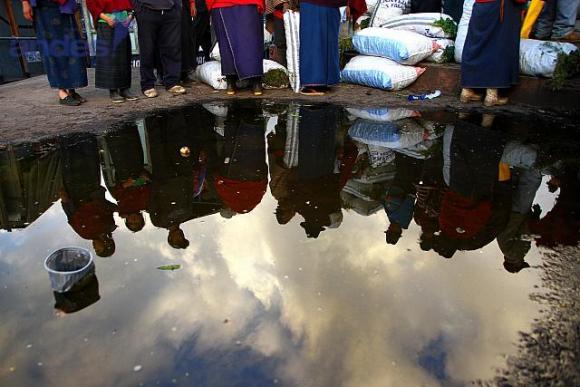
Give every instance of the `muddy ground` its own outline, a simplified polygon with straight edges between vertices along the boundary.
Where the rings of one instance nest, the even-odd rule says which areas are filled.
[[[159,87],[160,97],[119,104],[110,103],[107,90],[99,90],[91,86],[78,91],[89,101],[80,107],[65,107],[59,105],[55,91],[50,88],[44,75],[26,80],[0,86],[0,144],[27,142],[58,135],[81,131],[97,133],[106,129],[116,122],[133,119],[160,109],[174,108],[197,102],[220,99],[252,97],[248,91],[241,91],[237,97],[230,97],[203,84],[194,84],[185,96],[173,97]],[[446,95],[430,101],[407,101],[408,92],[388,92],[355,85],[342,84],[331,93],[323,97],[305,97],[288,90],[268,90],[262,98],[267,99],[329,102],[340,105],[379,107],[405,107],[422,111],[476,109],[483,109],[481,104],[460,105],[456,95]],[[547,112],[537,108],[522,105],[489,109],[498,112],[528,115],[543,115],[552,114],[555,119],[562,119],[561,114]],[[135,70],[133,91],[140,96],[138,82],[139,76]],[[94,70],[89,68],[89,84],[93,85]]]

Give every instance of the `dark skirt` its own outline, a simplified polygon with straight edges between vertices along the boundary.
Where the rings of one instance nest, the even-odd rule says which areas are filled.
[[[222,76],[237,75],[240,80],[263,76],[264,39],[262,23],[258,8],[254,5],[246,5],[212,9],[211,14],[212,26],[214,27],[219,45],[221,58]]]
[[[340,80],[339,53],[339,47],[338,43],[340,22],[340,14],[338,8],[325,7],[303,2],[300,6],[300,78],[302,86],[330,86],[338,84]]]
[[[56,3],[44,2],[34,9],[34,24],[37,35],[39,49],[42,55],[43,64],[51,87],[57,89],[73,89],[87,86],[86,57],[87,50],[86,42],[81,38],[73,15],[61,13]]]
[[[128,29],[119,22],[113,29],[108,24],[99,22],[97,26],[97,31],[95,84],[96,88],[107,89],[121,89],[130,88],[131,84],[131,43]]]
[[[461,68],[462,79],[461,83],[463,88],[508,88],[518,83],[519,79],[519,53],[521,18],[521,6],[516,5],[512,0],[505,0],[503,21],[500,20],[501,0],[496,0],[495,2],[481,3],[475,3],[463,52]]]

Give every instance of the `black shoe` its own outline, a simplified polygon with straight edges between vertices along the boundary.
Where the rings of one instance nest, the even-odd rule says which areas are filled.
[[[117,90],[111,90],[110,93],[110,98],[113,103],[121,103],[125,102],[125,98],[121,95],[119,93]]]
[[[226,76],[226,80],[227,84],[226,94],[231,96],[235,95],[237,91],[236,86],[236,78],[231,76]]]
[[[139,99],[137,96],[132,94],[129,89],[121,89],[119,95],[124,98],[128,101],[135,101]]]
[[[66,106],[77,106],[81,105],[81,102],[78,100],[69,95],[67,97],[59,99],[59,104]]]
[[[73,89],[72,88],[69,92],[69,95],[73,98],[78,101],[82,104],[87,102],[87,100],[79,94]]]

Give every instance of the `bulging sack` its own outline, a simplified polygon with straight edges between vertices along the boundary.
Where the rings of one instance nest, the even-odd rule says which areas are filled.
[[[461,63],[463,49],[467,35],[469,24],[471,17],[473,6],[476,0],[464,0],[463,12],[460,21],[458,25],[457,35],[455,41],[455,51],[454,55],[456,63]]]
[[[341,73],[341,80],[344,82],[362,85],[385,90],[401,90],[413,83],[425,70],[421,68],[410,66],[404,66],[385,58],[360,55],[350,60]]]
[[[393,149],[394,150],[411,147],[424,141],[424,133],[425,129],[412,118],[408,118],[394,122],[378,122],[359,119],[349,128],[348,135],[354,140],[365,144]]]
[[[209,61],[198,66],[196,70],[196,76],[198,80],[209,85],[216,90],[225,90],[227,87],[226,77],[221,74],[221,62],[217,61]],[[288,73],[285,67],[271,60],[263,59],[263,71],[265,75],[272,70],[280,70]],[[247,87],[248,83],[247,80],[242,80],[237,82],[237,86],[241,88]]]
[[[353,45],[358,52],[364,55],[378,56],[390,59],[402,64],[413,65],[423,60],[432,54],[436,49],[431,39],[414,32],[406,31],[401,31],[383,28],[370,27],[357,32],[353,37]]]
[[[454,23],[451,16],[441,13],[417,13],[393,17],[379,27],[401,30],[405,30],[415,32],[424,36],[432,38],[455,38],[455,28],[446,28],[438,24],[438,22],[443,21],[453,27]]]
[[[520,42],[520,72],[527,75],[549,77],[553,77],[556,66],[558,62],[558,56],[563,53],[567,55],[579,49],[572,43],[550,42],[528,39],[522,39]]]
[[[380,0],[376,1],[372,0],[373,4],[369,7],[367,2],[367,7],[372,14],[370,24],[371,27],[379,27],[394,17],[409,13],[411,8],[411,0]]]

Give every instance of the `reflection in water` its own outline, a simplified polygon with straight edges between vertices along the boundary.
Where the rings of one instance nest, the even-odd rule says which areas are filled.
[[[500,355],[512,351],[518,330],[526,330],[538,310],[526,297],[537,282],[535,270],[523,270],[540,262],[538,246],[577,245],[580,225],[577,148],[558,154],[552,143],[546,144],[531,125],[489,115],[422,114],[407,110],[342,108],[331,105],[263,104],[245,101],[198,105],[179,111],[151,116],[100,136],[78,135],[41,144],[13,146],[0,150],[0,228],[22,232],[0,232],[0,308],[6,318],[0,325],[0,332],[15,332],[9,337],[0,333],[0,385],[71,384],[57,369],[70,361],[80,373],[102,363],[93,384],[144,384],[220,385],[452,385],[492,376],[492,368],[503,364]],[[96,260],[100,286],[94,275],[72,293],[54,295],[57,315],[75,314],[54,320],[46,309],[48,281],[35,259],[62,245],[80,245],[91,242],[95,253],[110,260]],[[181,271],[166,274],[151,269],[167,262],[184,265]],[[541,199],[545,189],[559,192],[554,205]],[[39,370],[31,354],[53,360]],[[30,341],[41,347],[40,352],[26,352]],[[91,338],[97,342],[85,350],[79,346]],[[73,332],[78,339],[66,338],[65,332]],[[60,205],[49,207],[60,196]]]

